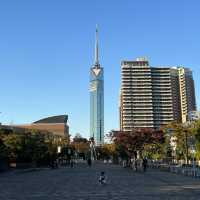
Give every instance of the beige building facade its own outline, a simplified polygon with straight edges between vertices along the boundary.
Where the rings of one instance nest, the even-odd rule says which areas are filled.
[[[144,58],[138,58],[134,61],[122,61],[121,68],[121,81],[120,104],[120,129],[125,131],[129,131],[133,128],[155,128],[157,129],[173,121],[184,122],[187,118],[189,112],[196,109],[194,86],[194,82],[192,76],[192,72],[190,69],[181,67],[172,68],[170,67],[151,67],[148,60]]]

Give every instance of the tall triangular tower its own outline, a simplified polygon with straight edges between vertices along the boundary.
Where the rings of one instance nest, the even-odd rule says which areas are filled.
[[[99,60],[99,54],[98,33],[98,29],[96,26],[95,52],[95,59],[94,64],[90,70],[90,137],[94,137],[95,145],[97,146],[102,145],[104,142],[104,76],[103,69],[100,65]]]

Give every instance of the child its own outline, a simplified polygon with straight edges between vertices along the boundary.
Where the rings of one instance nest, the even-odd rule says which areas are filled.
[[[101,185],[106,184],[106,181],[105,172],[102,171],[99,178],[99,182]]]

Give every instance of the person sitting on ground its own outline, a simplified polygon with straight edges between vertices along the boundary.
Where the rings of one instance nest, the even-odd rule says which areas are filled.
[[[106,181],[105,172],[102,171],[100,175],[99,180],[100,185],[102,185],[106,184]]]

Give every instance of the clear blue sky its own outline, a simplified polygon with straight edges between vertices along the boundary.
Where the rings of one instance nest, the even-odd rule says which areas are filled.
[[[70,133],[74,134],[78,132],[85,136],[89,136],[89,71],[94,59],[94,47],[95,25],[99,24],[100,46],[100,62],[105,71],[105,132],[118,128],[119,121],[118,110],[120,79],[120,61],[126,59],[132,60],[139,56],[147,56],[152,66],[162,65],[167,66],[182,65],[193,69],[196,88],[196,94],[199,108],[200,87],[200,0],[194,0],[101,0],[56,0],[8,0],[0,2],[0,112],[0,121],[4,123],[28,123],[46,116],[68,113],[69,117]]]

